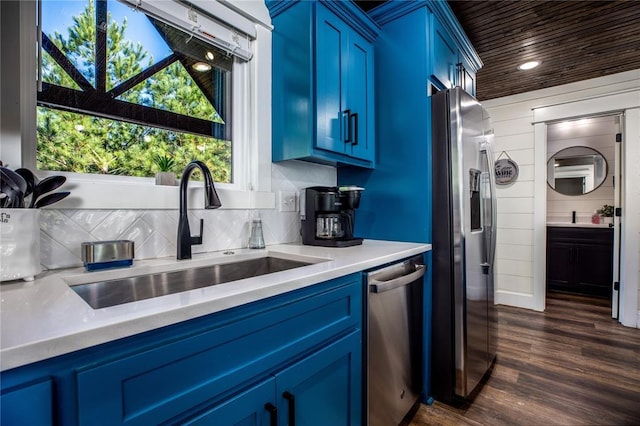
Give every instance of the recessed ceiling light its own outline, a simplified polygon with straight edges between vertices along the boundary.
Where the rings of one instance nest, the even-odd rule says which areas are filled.
[[[192,67],[193,69],[200,72],[205,72],[211,70],[211,65],[204,62],[197,62],[192,65]]]
[[[211,51],[207,51],[205,56],[208,60],[212,60],[214,59],[214,55]]]
[[[539,61],[530,61],[532,62],[527,62],[522,64],[517,67],[520,70],[529,70],[534,68],[541,64],[540,63]]]

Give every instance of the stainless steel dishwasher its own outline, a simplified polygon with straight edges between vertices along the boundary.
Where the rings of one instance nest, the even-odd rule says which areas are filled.
[[[376,270],[369,271],[366,276],[368,298],[366,313],[367,323],[367,349],[366,353],[368,422],[369,426],[388,426],[400,424],[407,414],[415,407],[422,390],[423,318],[423,279],[426,269],[422,255]]]

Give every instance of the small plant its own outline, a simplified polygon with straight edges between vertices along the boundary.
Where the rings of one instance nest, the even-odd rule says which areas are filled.
[[[611,205],[606,205],[605,203],[601,209],[597,210],[597,213],[602,216],[605,217],[613,217],[614,211],[614,207]]]
[[[160,156],[159,154],[154,156],[154,161],[158,168],[160,172],[170,172],[174,168],[175,164],[175,160],[171,157],[165,154]]]

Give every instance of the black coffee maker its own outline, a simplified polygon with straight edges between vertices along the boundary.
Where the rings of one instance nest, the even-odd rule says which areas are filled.
[[[364,188],[351,186],[341,187],[327,187],[317,186],[304,189],[304,211],[305,217],[302,221],[302,236],[303,244],[310,245],[332,247],[348,247],[362,244],[362,238],[357,238],[353,236],[354,224],[354,214],[360,203],[360,197]]]

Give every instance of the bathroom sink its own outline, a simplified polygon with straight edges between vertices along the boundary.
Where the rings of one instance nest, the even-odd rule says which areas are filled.
[[[97,309],[186,291],[273,273],[309,265],[317,262],[309,262],[270,256],[181,270],[156,273],[109,280],[105,280],[70,286],[73,290],[93,308]]]

